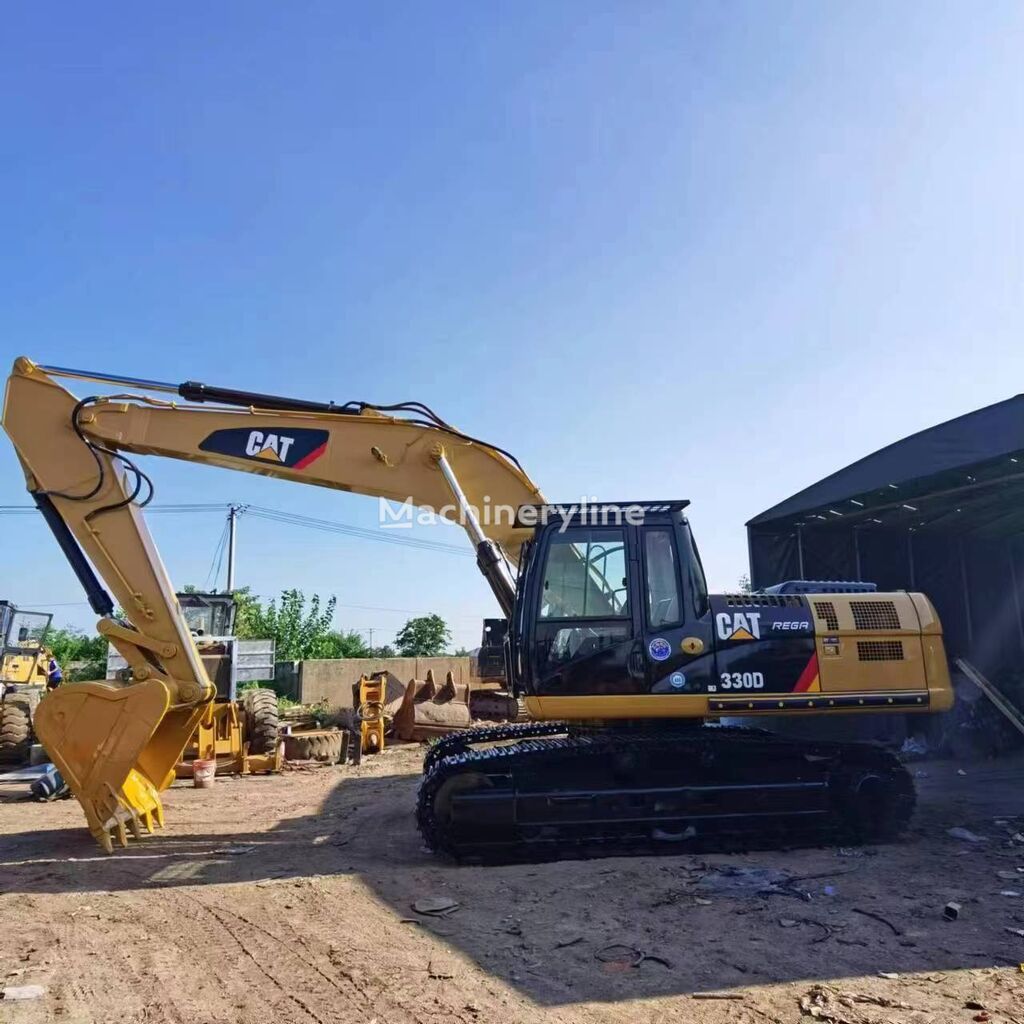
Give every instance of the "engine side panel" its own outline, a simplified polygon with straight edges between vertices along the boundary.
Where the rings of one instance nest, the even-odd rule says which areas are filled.
[[[627,695],[530,696],[526,704],[533,717],[548,719],[706,717],[759,714],[943,711],[952,706],[952,694],[939,621],[925,596],[901,592],[892,594],[712,595],[710,613],[714,628],[714,669],[698,691],[667,693],[660,686],[646,694]]]

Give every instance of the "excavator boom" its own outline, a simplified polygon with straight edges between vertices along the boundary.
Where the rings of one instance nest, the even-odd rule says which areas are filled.
[[[5,395],[2,423],[17,450],[28,488],[101,618],[97,627],[129,662],[134,682],[124,687],[95,682],[65,686],[42,701],[36,716],[37,733],[83,807],[92,833],[105,849],[163,821],[159,794],[174,779],[174,767],[214,693],[142,513],[153,487],[131,454],[158,455],[376,496],[429,509],[464,526],[475,544],[480,566],[506,613],[515,598],[511,573],[525,533],[510,523],[484,521],[473,511],[487,499],[514,507],[544,498],[510,455],[458,432],[417,402],[380,409],[367,403],[319,404],[188,383],[180,385],[38,366],[23,356],[14,363]],[[56,381],[61,376],[102,384],[107,391],[128,384],[142,391],[77,398]],[[172,392],[186,402],[154,397],[148,392]]]

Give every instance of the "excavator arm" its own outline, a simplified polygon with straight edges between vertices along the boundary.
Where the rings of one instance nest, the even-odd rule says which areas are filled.
[[[464,526],[476,548],[478,564],[506,615],[511,611],[515,588],[511,573],[528,532],[514,526],[512,514],[479,516],[485,506],[510,510],[545,501],[536,486],[508,453],[459,432],[419,402],[383,407],[361,402],[321,404],[189,383],[178,385],[40,366],[23,357],[16,360],[7,385],[2,422],[18,453],[28,488],[101,618],[97,627],[130,663],[133,682],[120,686],[97,682],[65,685],[40,703],[35,729],[85,811],[91,832],[105,848],[163,822],[159,794],[174,779],[174,767],[214,693],[142,513],[153,486],[130,455],[158,455],[374,496],[431,510]],[[77,398],[56,381],[59,376],[141,391]]]

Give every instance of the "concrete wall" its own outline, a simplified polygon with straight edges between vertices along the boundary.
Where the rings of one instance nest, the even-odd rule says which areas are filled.
[[[451,670],[457,683],[471,682],[470,657],[398,658],[307,660],[300,663],[298,678],[298,699],[303,703],[314,703],[324,700],[331,706],[352,707],[352,688],[361,676],[380,671],[388,671],[405,685],[411,678],[424,679],[431,669],[438,684],[443,683],[447,672]]]

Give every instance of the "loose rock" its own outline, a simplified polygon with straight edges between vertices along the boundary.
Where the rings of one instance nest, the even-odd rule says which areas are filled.
[[[451,898],[442,896],[428,896],[417,900],[411,905],[417,913],[430,916],[446,916],[453,913],[459,909],[460,904]]]
[[[953,838],[973,843],[979,843],[986,842],[987,838],[976,834],[965,828],[957,826],[947,830],[947,835]]]
[[[24,986],[9,986],[0,991],[3,1001],[25,1001],[39,998],[45,994],[46,990],[44,986],[38,985],[28,985]]]

